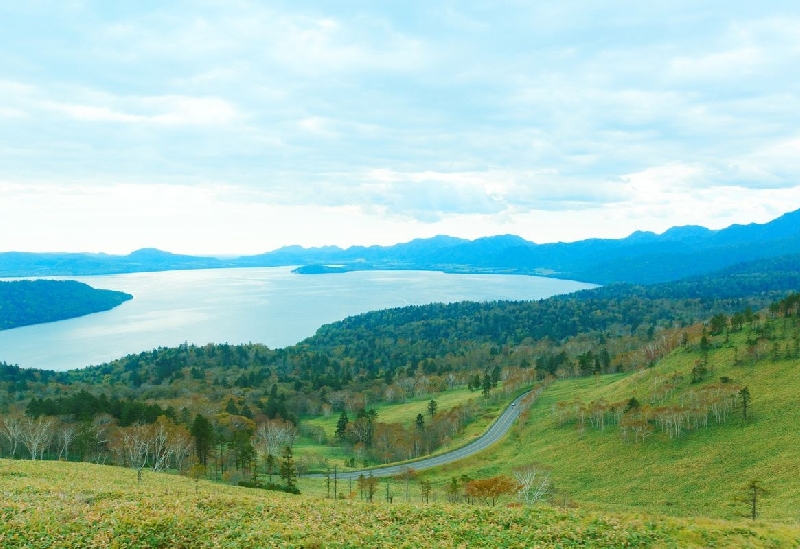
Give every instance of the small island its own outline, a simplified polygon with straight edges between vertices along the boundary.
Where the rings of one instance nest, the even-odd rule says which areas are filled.
[[[355,269],[342,265],[330,265],[312,264],[298,267],[292,270],[292,273],[297,274],[313,275],[314,274],[334,274],[351,272]]]
[[[0,281],[0,331],[29,325],[64,320],[111,309],[134,297],[129,294],[115,290],[96,289],[86,284],[71,280],[58,281],[54,280],[20,280],[16,281]]]

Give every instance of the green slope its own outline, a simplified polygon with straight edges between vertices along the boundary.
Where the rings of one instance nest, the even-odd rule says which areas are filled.
[[[5,548],[86,547],[140,548],[271,547],[318,548],[373,547],[377,548],[456,547],[655,547],[792,547],[800,543],[800,530],[796,527],[760,521],[752,523],[667,518],[643,514],[625,514],[545,507],[523,508],[438,504],[339,501],[302,497],[194,481],[181,477],[146,472],[142,484],[137,484],[134,470],[89,464],[0,460],[0,546]]]
[[[748,481],[757,480],[770,492],[759,503],[759,515],[780,520],[796,521],[800,512],[800,438],[797,433],[800,416],[797,397],[800,393],[800,361],[795,347],[799,331],[796,318],[755,323],[736,333],[712,337],[707,359],[709,371],[704,380],[693,384],[691,370],[706,359],[697,341],[676,350],[653,367],[637,373],[559,381],[546,391],[530,410],[530,420],[501,445],[476,458],[436,473],[435,479],[441,486],[454,475],[488,476],[509,472],[523,464],[536,463],[551,470],[558,498],[619,509],[641,509],[653,512],[690,516],[740,517],[749,511],[739,500]],[[624,439],[618,426],[608,419],[604,430],[573,418],[560,426],[554,411],[556,403],[579,401],[587,405],[604,399],[608,403],[625,403],[632,397],[653,408],[684,403],[713,385],[720,385],[720,378],[728,377],[727,388],[748,387],[752,398],[749,418],[744,421],[740,398],[725,422],[718,425],[710,412],[707,427],[687,428],[675,439],[658,429],[642,443]],[[663,402],[657,398],[658,387],[680,375],[671,394]]]

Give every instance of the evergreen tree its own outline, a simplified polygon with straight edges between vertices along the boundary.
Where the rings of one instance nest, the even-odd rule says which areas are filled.
[[[433,399],[428,403],[427,408],[428,412],[431,417],[435,415],[438,408],[438,404],[435,399],[434,401]]]
[[[200,414],[197,414],[195,417],[191,427],[190,434],[194,437],[195,443],[195,449],[198,460],[203,466],[206,466],[208,458],[214,443],[214,431],[210,421]]]
[[[345,411],[342,412],[337,422],[337,426],[335,432],[335,437],[341,441],[345,438],[347,426],[349,422],[349,419]]]
[[[743,419],[747,420],[748,411],[751,399],[751,395],[747,386],[739,391],[739,395],[741,400],[742,405]]]
[[[297,474],[294,462],[292,448],[289,446],[285,446],[282,456],[282,460],[280,468],[280,477],[284,480],[286,491],[292,493],[299,493],[296,484],[296,478]]]

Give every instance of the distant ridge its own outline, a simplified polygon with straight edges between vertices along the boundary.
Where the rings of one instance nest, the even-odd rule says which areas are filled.
[[[763,224],[733,225],[719,231],[697,226],[674,227],[661,234],[639,231],[621,239],[591,239],[570,243],[535,244],[515,235],[498,235],[469,240],[447,236],[419,239],[391,246],[355,246],[345,249],[334,246],[311,248],[288,246],[267,253],[223,260],[218,258],[178,255],[151,248],[138,250],[126,256],[99,254],[49,254],[12,252],[0,253],[0,277],[110,274],[153,271],[239,267],[301,266],[296,272],[320,273],[319,265],[337,265],[336,273],[357,270],[434,270],[455,273],[493,273],[543,275],[602,284],[621,282],[648,284],[663,282],[704,274],[745,262],[781,256],[800,252],[800,209]]]

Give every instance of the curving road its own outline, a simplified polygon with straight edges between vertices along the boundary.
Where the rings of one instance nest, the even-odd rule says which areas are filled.
[[[341,480],[356,479],[362,474],[366,475],[370,474],[379,477],[399,475],[409,468],[417,471],[448,464],[473,455],[489,447],[506,434],[519,415],[519,403],[528,393],[526,392],[516,398],[503,412],[500,416],[483,435],[464,446],[450,452],[412,462],[396,465],[346,472],[337,472],[337,478]],[[307,478],[325,478],[324,474],[311,474],[303,476]]]

